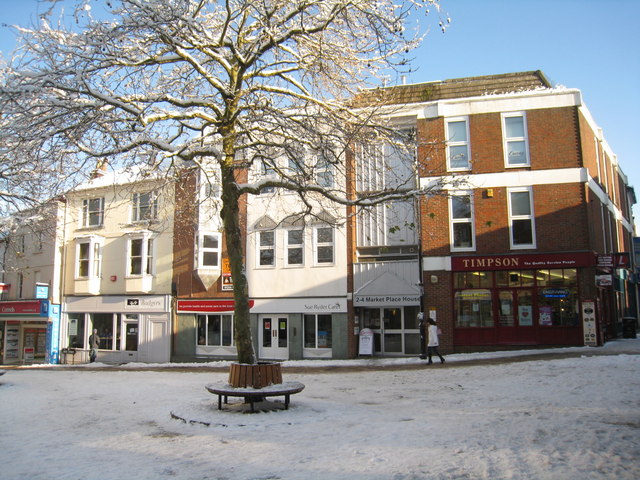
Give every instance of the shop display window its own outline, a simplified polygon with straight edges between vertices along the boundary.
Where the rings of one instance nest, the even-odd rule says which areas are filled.
[[[492,297],[491,290],[487,289],[467,289],[456,292],[454,306],[455,311],[456,327],[494,327]]]
[[[233,315],[229,314],[215,314],[213,315],[198,315],[198,345],[217,346],[233,346]]]
[[[304,344],[305,348],[332,348],[332,316],[329,314],[308,314],[304,316]]]
[[[68,314],[68,346],[71,348],[85,348],[85,315],[82,313],[75,313],[73,314]]]

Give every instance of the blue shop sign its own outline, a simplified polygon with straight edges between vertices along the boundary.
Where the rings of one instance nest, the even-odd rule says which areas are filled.
[[[571,292],[567,289],[557,288],[546,288],[548,289],[544,289],[542,293],[545,298],[565,298],[569,296]]]

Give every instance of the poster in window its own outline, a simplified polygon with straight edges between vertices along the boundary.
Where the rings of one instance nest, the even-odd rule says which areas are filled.
[[[540,306],[539,309],[539,324],[544,326],[548,326],[552,325],[552,307],[550,306]]]
[[[519,326],[532,326],[533,322],[532,315],[532,305],[521,305],[518,307],[519,313]]]

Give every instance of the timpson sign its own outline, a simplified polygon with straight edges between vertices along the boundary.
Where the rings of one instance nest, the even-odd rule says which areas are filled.
[[[473,271],[525,269],[550,269],[588,267],[596,266],[596,255],[592,252],[583,252],[579,253],[562,253],[540,254],[506,255],[478,256],[456,256],[451,258],[452,266],[452,271]]]

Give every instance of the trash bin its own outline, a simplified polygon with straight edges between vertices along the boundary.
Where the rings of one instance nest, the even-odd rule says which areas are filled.
[[[636,334],[637,320],[635,317],[623,317],[623,321],[622,330],[623,338],[636,338]]]

